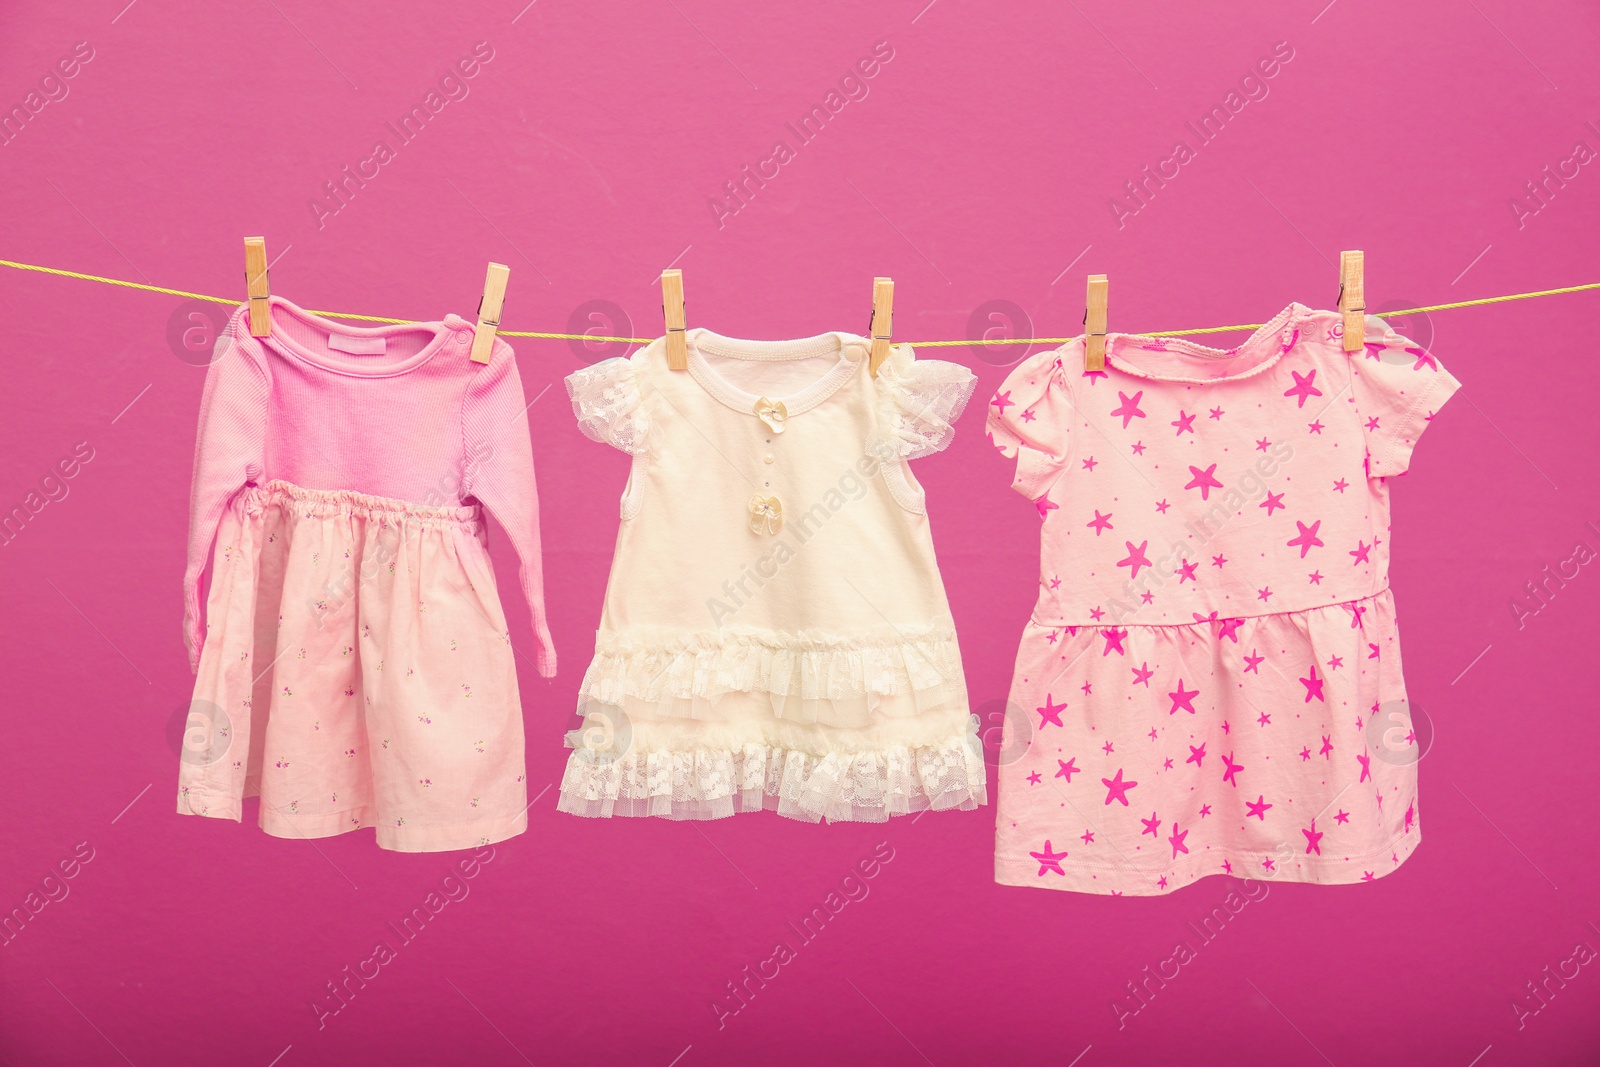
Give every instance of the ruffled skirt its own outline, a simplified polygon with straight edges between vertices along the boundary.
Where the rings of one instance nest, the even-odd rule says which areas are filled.
[[[922,810],[972,809],[986,802],[985,771],[953,631],[943,629],[908,635],[898,631],[849,639],[727,628],[711,633],[672,635],[635,629],[625,638],[603,632],[579,693],[584,725],[567,736],[572,749],[557,802],[562,811],[585,816],[657,816],[675,819],[714,819],[763,808],[794,819],[875,822]]]

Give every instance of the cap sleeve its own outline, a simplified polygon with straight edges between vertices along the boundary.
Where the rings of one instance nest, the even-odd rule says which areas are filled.
[[[889,357],[879,368],[877,379],[880,401],[880,411],[877,433],[870,445],[874,450],[907,459],[916,459],[944,450],[954,438],[956,423],[970,398],[977,380],[972,371],[958,363],[936,360],[917,360],[910,345],[901,345],[893,348]]]
[[[1013,488],[1035,503],[1044,498],[1063,469],[1069,445],[1072,402],[1062,371],[1061,350],[1050,350],[1028,357],[1011,372],[989,403],[987,429],[991,443],[1007,458],[1017,460]]]
[[[565,382],[581,432],[591,439],[633,455],[643,454],[647,450],[649,433],[649,418],[631,361],[622,357],[612,357],[568,375]]]
[[[1406,473],[1417,440],[1435,413],[1459,387],[1459,382],[1426,350],[1392,330],[1385,320],[1368,316],[1364,352],[1350,353],[1351,393],[1360,417],[1368,459],[1368,477],[1378,478]]]

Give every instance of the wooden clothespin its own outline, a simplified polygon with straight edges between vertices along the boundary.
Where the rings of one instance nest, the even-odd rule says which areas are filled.
[[[504,264],[490,262],[487,269],[485,284],[478,311],[473,343],[470,352],[470,358],[474,363],[485,364],[490,362],[495,337],[500,322],[510,269]]]
[[[661,275],[667,351],[669,370],[687,370],[688,362],[687,354],[685,305],[681,269],[667,269]]]
[[[871,342],[869,361],[869,371],[875,377],[880,367],[890,354],[892,332],[894,283],[888,277],[874,278],[872,311],[869,327]]]
[[[1359,250],[1341,251],[1340,276],[1341,280],[1338,307],[1343,314],[1343,350],[1347,352],[1363,351],[1366,307],[1364,293],[1364,252]]]
[[[1085,368],[1089,371],[1103,371],[1105,366],[1108,295],[1108,281],[1106,275],[1098,274],[1088,276],[1087,285],[1085,324]]]
[[[271,334],[270,306],[269,302],[270,292],[267,258],[264,239],[258,236],[244,238],[248,298],[251,336],[266,337]]]

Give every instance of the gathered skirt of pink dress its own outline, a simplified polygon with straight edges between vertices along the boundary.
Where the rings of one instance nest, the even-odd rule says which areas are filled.
[[[240,821],[244,797],[260,795],[260,827],[279,838],[319,838],[371,826],[386,849],[417,852],[459,849],[506,839],[525,830],[527,806],[522,716],[513,654],[484,539],[484,521],[477,506],[431,507],[344,491],[315,491],[274,481],[238,492],[222,519],[214,551],[206,635],[182,749],[178,812]]]
[[[1369,881],[1398,867],[1419,841],[1416,807],[1416,739],[1411,734],[1392,597],[1388,590],[1364,600],[1309,610],[1170,626],[1027,628],[1017,657],[1009,731],[1001,756],[1006,798],[996,860],[997,880],[1005,883],[1128,895],[1160,894],[1211,874],[1322,883]],[[1020,830],[1029,823],[1062,828],[1048,841]]]

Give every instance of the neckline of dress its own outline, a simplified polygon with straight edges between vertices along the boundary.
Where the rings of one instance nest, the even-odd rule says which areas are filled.
[[[267,337],[256,339],[282,354],[321,370],[349,377],[382,378],[402,375],[427,363],[453,339],[462,339],[461,330],[469,325],[458,316],[449,313],[443,320],[367,327],[351,326],[308,311],[281,296],[273,295],[269,300],[271,330]],[[414,354],[389,362],[377,362],[357,356],[345,359],[331,351],[318,351],[301,342],[287,331],[276,313],[281,314],[323,333],[357,339],[376,338],[384,339],[409,333],[429,335],[427,341]]]
[[[687,331],[688,371],[698,384],[723,404],[745,414],[754,414],[757,403],[762,399],[783,404],[789,416],[794,416],[817,406],[839,389],[856,371],[867,350],[866,340],[853,334],[834,332],[793,340],[765,341],[730,338],[702,328]],[[711,366],[705,355],[756,361],[780,361],[810,358],[837,352],[838,361],[816,380],[796,391],[783,395],[755,394],[727,380]]]
[[[1313,313],[1306,305],[1291,303],[1288,307],[1260,326],[1241,344],[1231,349],[1217,349],[1182,338],[1153,337],[1146,335],[1112,333],[1107,335],[1106,364],[1133,376],[1151,380],[1206,385],[1242,380],[1264,372],[1276,364],[1297,342],[1300,325]],[[1229,374],[1201,377],[1150,370],[1129,359],[1129,350],[1141,351],[1167,357],[1180,356],[1198,360],[1201,364],[1234,361],[1245,363],[1244,369]]]

